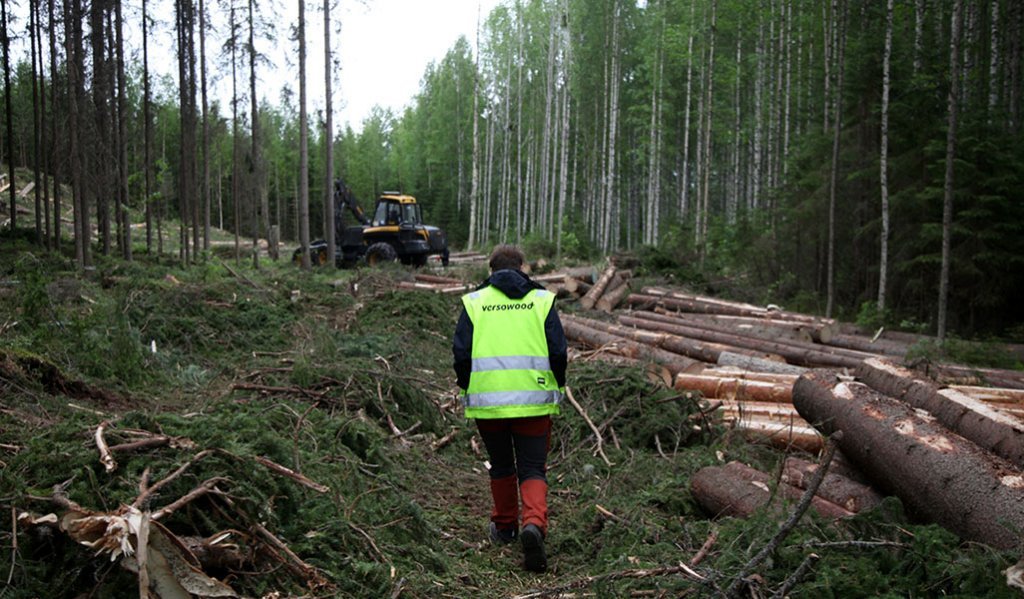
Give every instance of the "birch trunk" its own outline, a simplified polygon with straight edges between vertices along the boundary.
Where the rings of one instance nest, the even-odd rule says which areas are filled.
[[[952,227],[955,154],[959,81],[960,70],[957,63],[959,52],[962,13],[963,9],[962,0],[954,0],[951,27],[950,56],[950,84],[947,100],[947,134],[944,185],[942,230],[943,230],[939,296],[938,300],[937,335],[939,342],[944,342],[946,333]]]
[[[711,11],[711,21],[707,75],[707,83],[705,93],[705,102],[706,110],[704,136],[704,159],[702,193],[700,215],[700,256],[702,267],[706,256],[706,240],[708,232],[710,185],[711,159],[711,128],[713,112],[713,94],[715,50],[717,15],[717,0],[712,0]]]
[[[689,185],[688,176],[690,168],[689,161],[689,143],[691,108],[692,103],[691,98],[692,83],[693,49],[694,9],[696,0],[690,2],[690,16],[688,24],[689,30],[687,48],[687,67],[683,135],[683,157],[681,179],[679,211],[680,220],[684,220],[687,214]]]
[[[468,239],[466,249],[471,250],[477,246],[476,227],[479,197],[479,103],[479,12],[478,15],[476,41],[476,48],[474,68],[473,105],[472,117],[473,121],[473,148],[471,186],[469,202],[469,224]]]
[[[877,306],[879,313],[885,311],[886,301],[888,252],[889,228],[888,165],[888,119],[890,87],[890,64],[892,48],[893,20],[893,0],[887,0],[885,42],[883,60],[883,82],[881,112],[880,182],[881,208],[881,244]]]
[[[610,74],[610,87],[607,134],[608,138],[608,148],[605,177],[605,200],[606,218],[600,246],[605,253],[613,249],[613,222],[616,208],[614,204],[616,199],[615,187],[617,129],[618,122],[619,64],[619,38],[618,31],[620,12],[618,0],[613,0],[611,59]]]
[[[559,262],[561,258],[563,233],[562,229],[568,191],[568,166],[569,136],[571,112],[571,97],[569,83],[569,74],[572,66],[571,39],[569,25],[567,21],[563,26],[561,39],[563,56],[561,67],[563,106],[561,130],[562,140],[561,146],[559,192],[557,224],[555,234],[556,240],[556,256]],[[563,0],[562,8],[563,14],[568,14],[568,0]]]

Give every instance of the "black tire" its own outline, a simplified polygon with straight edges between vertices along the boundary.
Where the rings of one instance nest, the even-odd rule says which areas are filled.
[[[366,261],[367,265],[372,267],[389,262],[394,262],[397,258],[397,254],[394,248],[389,244],[385,242],[378,242],[369,246],[366,253]]]

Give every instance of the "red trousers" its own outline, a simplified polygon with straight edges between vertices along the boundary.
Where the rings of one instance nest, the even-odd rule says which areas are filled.
[[[518,529],[520,514],[520,499],[522,504],[522,525],[535,524],[546,536],[547,526],[547,504],[546,461],[550,444],[551,416],[534,417],[499,419],[476,419],[477,426],[488,453],[491,466],[489,473],[491,490],[494,506],[491,519],[500,530]]]

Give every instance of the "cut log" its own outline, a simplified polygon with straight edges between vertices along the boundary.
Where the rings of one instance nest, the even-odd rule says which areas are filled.
[[[1009,404],[1024,404],[1024,390],[974,386],[958,385],[950,385],[950,388],[982,401]]]
[[[824,324],[818,325],[781,320],[776,320],[764,317],[751,317],[724,315],[678,312],[671,311],[660,307],[655,307],[654,312],[680,320],[681,324],[694,323],[713,326],[771,340],[778,339],[786,339],[804,342],[821,342],[822,338],[830,338],[833,334],[830,327]]]
[[[794,405],[806,419],[828,435],[840,429],[845,433],[839,444],[844,453],[883,491],[898,496],[914,515],[942,525],[965,539],[1008,550],[1020,547],[1020,531],[1024,529],[1024,476],[1013,464],[982,449],[920,414],[907,404],[881,394],[860,382],[838,382],[833,373],[816,372],[803,375],[794,386]]]
[[[773,496],[769,484],[771,477],[734,461],[724,466],[713,466],[702,468],[691,479],[691,493],[705,511],[715,517],[727,516],[745,518],[768,505]],[[826,518],[852,517],[853,513],[817,497],[812,500],[811,509]],[[802,494],[800,490],[782,482],[775,497],[781,496],[797,502]],[[773,509],[781,509],[781,503],[776,502]]]
[[[937,419],[943,426],[1020,467],[1024,464],[1024,421],[993,409],[983,403],[953,389],[940,389],[934,384],[914,377],[912,372],[880,359],[871,359],[864,362],[856,371],[857,377],[869,386],[889,396],[906,402],[912,407],[925,410]]]
[[[584,294],[592,288],[592,284],[581,280],[572,276],[566,276],[565,278],[564,285],[567,291],[571,293],[582,293]]]
[[[602,296],[596,303],[597,309],[607,313],[611,313],[631,291],[628,281],[624,280],[622,284],[605,292]]]
[[[610,264],[590,290],[584,296],[580,302],[581,306],[586,310],[592,309],[597,301],[604,292],[616,272],[616,268],[614,264]]]
[[[655,330],[689,338],[781,355],[789,362],[805,366],[826,366],[854,368],[861,362],[862,358],[852,357],[843,353],[851,350],[842,350],[809,344],[799,344],[795,342],[768,341],[705,328],[700,328],[665,322],[665,317],[649,312],[636,312],[636,317],[620,316],[620,323],[649,330]]]
[[[448,286],[457,285],[465,285],[465,282],[456,278],[420,273],[414,274],[414,280],[422,282],[440,284]]]
[[[755,401],[777,403],[791,403],[793,381],[777,383],[694,374],[684,373],[676,376],[674,385],[677,390],[684,391],[699,391],[705,398],[725,399],[741,401]]]
[[[800,375],[808,370],[803,367],[773,361],[734,352],[727,352],[723,351],[719,356],[717,363],[720,366],[741,368],[739,369],[769,373]]]
[[[683,372],[697,372],[703,369],[703,364],[684,356],[607,333],[587,326],[574,317],[563,313],[561,317],[563,328],[568,339],[592,348],[605,348],[625,356],[641,360],[656,362],[664,366],[674,375]]]
[[[595,320],[584,320],[585,324],[593,328],[671,351],[703,362],[714,363],[723,351],[745,352],[754,354],[761,359],[767,355],[756,351],[681,337],[667,333],[642,330]]]
[[[834,473],[830,467],[817,491],[817,495],[852,512],[860,512],[875,507],[881,503],[883,496],[868,485],[860,483],[838,473]],[[794,457],[789,457],[785,459],[782,480],[801,489],[806,489],[809,482],[818,468],[818,464]]]
[[[823,343],[830,346],[855,350],[870,353],[897,357],[901,358],[905,356],[909,346],[892,341],[880,340],[872,341],[871,338],[853,335],[844,335],[840,334],[831,336],[829,341]]]
[[[740,379],[754,381],[760,381],[772,383],[793,385],[800,374],[790,374],[750,371],[732,367],[719,367],[717,368],[706,368],[700,374],[705,376],[709,376]]]
[[[749,304],[718,299],[705,296],[697,296],[655,287],[645,287],[640,291],[649,299],[660,298],[666,307],[674,307],[681,311],[753,317],[766,317],[779,320],[786,320],[795,322],[836,324],[834,320],[771,308],[765,308]]]
[[[1017,389],[1024,389],[1024,372],[998,369],[980,368],[948,364],[932,364],[927,366],[926,373],[932,375],[941,383],[948,384],[987,385],[994,387]]]
[[[785,451],[798,450],[810,453],[820,452],[824,446],[824,439],[818,431],[803,420],[795,421],[791,423],[774,420],[754,414],[733,421],[733,428],[741,432],[746,439],[751,442],[768,444]]]

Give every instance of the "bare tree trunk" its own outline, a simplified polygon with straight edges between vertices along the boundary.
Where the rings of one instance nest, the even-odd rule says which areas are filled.
[[[42,217],[43,208],[41,203],[40,174],[42,136],[42,117],[40,113],[39,82],[42,78],[40,74],[40,67],[41,55],[37,53],[37,43],[36,0],[29,0],[29,34],[31,46],[31,76],[33,120],[33,182],[35,217],[35,228],[37,243],[44,246],[48,227],[43,228]]]
[[[999,17],[999,0],[992,0],[990,4],[990,45],[988,85],[989,89],[988,98],[988,121],[990,125],[998,103],[998,81],[1000,68],[999,55],[999,31],[998,27]]]
[[[64,0],[65,26],[70,23],[70,32],[66,32],[65,41],[68,64],[69,92],[69,153],[71,165],[71,179],[73,196],[76,252],[76,263],[81,270],[92,266],[91,243],[91,228],[88,211],[88,202],[83,191],[83,170],[81,146],[80,116],[84,102],[84,56],[82,24],[83,10],[79,0]],[[11,187],[12,229],[14,224],[13,183]],[[10,121],[8,121],[8,139],[11,138]],[[13,176],[13,161],[11,167]]]
[[[561,132],[562,138],[561,148],[559,192],[557,226],[555,234],[556,240],[556,259],[560,261],[562,252],[563,225],[568,191],[568,168],[569,136],[572,100],[569,78],[572,66],[571,38],[568,21],[562,24],[561,40],[563,57],[561,67],[561,79],[563,98],[563,106]],[[562,0],[561,9],[564,15],[568,15],[569,9],[568,0]]]
[[[110,115],[107,103],[110,96],[108,89],[110,75],[105,53],[105,41],[104,14],[107,8],[104,0],[93,0],[90,6],[89,20],[90,28],[90,41],[92,53],[92,96],[96,138],[89,155],[94,157],[90,170],[94,173],[95,183],[88,188],[96,200],[97,222],[99,238],[103,255],[109,255],[111,246],[110,233],[110,218],[109,195],[112,189],[110,173],[113,160],[111,153],[111,127],[108,119]]]
[[[659,202],[659,195],[658,182],[660,178],[659,139],[661,126],[660,109],[660,95],[663,36],[665,20],[662,16],[661,27],[651,69],[651,83],[650,122],[648,140],[648,171],[647,198],[642,240],[644,244],[652,245],[656,242],[657,232],[657,206]]]
[[[941,343],[945,340],[947,324],[947,315],[953,208],[954,172],[958,100],[960,80],[960,70],[957,63],[959,51],[962,13],[963,9],[962,0],[955,0],[952,13],[950,52],[950,85],[947,100],[947,134],[942,227],[943,233],[937,323],[937,337]]]
[[[49,149],[48,163],[52,159],[53,204],[54,224],[52,240],[52,247],[56,250],[60,250],[62,234],[61,211],[61,176],[63,172],[61,159],[57,158],[60,141],[63,137],[63,129],[61,125],[63,121],[57,100],[58,96],[57,75],[56,12],[54,0],[48,0],[50,65],[50,78],[51,108],[53,112],[52,123],[53,127]],[[67,35],[67,27],[65,26],[65,38]]]
[[[763,107],[764,73],[765,49],[765,37],[763,16],[759,11],[758,20],[758,39],[756,51],[757,59],[757,67],[754,85],[754,134],[753,139],[750,192],[750,209],[757,209],[761,207],[762,169]]]
[[[118,200],[117,214],[121,229],[119,240],[123,258],[128,261],[133,260],[132,251],[131,224],[128,208],[129,197],[128,168],[128,132],[127,128],[128,108],[124,52],[123,18],[121,2],[115,2],[116,53],[117,71],[117,122],[118,144],[117,152],[118,190],[117,196]]]
[[[254,7],[256,0],[248,0],[248,30],[249,38],[248,45],[251,123],[251,163],[252,205],[253,267],[259,269],[259,245],[261,217],[264,224],[264,232],[269,229],[269,208],[267,204],[268,199],[263,179],[264,171],[261,148],[262,142],[259,120],[258,103],[258,97],[256,91],[256,52],[254,40]],[[307,211],[307,227],[308,225],[308,209]]]
[[[309,251],[310,237],[309,214],[309,184],[308,180],[309,170],[308,141],[307,113],[306,70],[305,8],[305,0],[298,0],[298,22],[297,27],[299,58],[299,156],[300,161],[299,180],[299,213],[300,235],[299,245],[302,250],[301,266],[303,270],[311,270],[311,265]]]
[[[881,114],[880,180],[881,210],[881,249],[877,303],[877,308],[880,313],[885,310],[886,300],[889,231],[888,160],[888,129],[890,82],[890,64],[892,48],[893,20],[893,0],[887,0],[885,44],[883,59],[883,76]]]
[[[210,136],[208,116],[207,75],[207,65],[205,48],[206,30],[206,13],[204,0],[199,0],[200,44],[200,74],[201,86],[202,134],[203,138],[202,147],[203,162],[202,167],[202,190],[201,194],[203,215],[203,250],[210,250],[211,220],[210,157]]]
[[[734,116],[733,131],[732,184],[732,194],[726,198],[726,219],[729,224],[736,224],[740,199],[742,195],[742,185],[740,176],[741,168],[741,158],[743,145],[741,141],[742,110],[741,95],[741,83],[743,70],[742,65],[742,36],[737,34],[735,55],[736,71],[733,102]],[[742,17],[738,27],[739,32],[743,30]]]
[[[846,1],[842,0],[835,28],[838,32],[836,64],[837,78],[834,103],[835,119],[833,126],[833,136],[832,159],[830,182],[829,216],[828,229],[827,288],[826,318],[831,318],[834,306],[835,268],[835,214],[836,210],[840,145],[842,125],[843,86],[845,69],[844,59],[846,40]]]
[[[916,77],[921,70],[922,62],[921,58],[923,45],[923,34],[925,6],[925,0],[914,0],[914,10],[915,20],[913,54],[913,75]]]
[[[336,264],[335,258],[337,247],[334,199],[333,195],[334,183],[333,118],[332,75],[333,64],[331,42],[331,19],[330,14],[331,0],[324,0],[323,8],[324,12],[325,76],[325,193],[324,197],[325,209],[325,227],[328,257],[333,268]],[[462,154],[460,150],[458,160],[459,166],[458,197],[457,206],[461,203],[462,175]],[[457,107],[459,103],[458,97],[456,101]]]
[[[604,174],[605,182],[604,191],[605,195],[604,204],[606,213],[604,229],[601,236],[601,248],[605,253],[613,249],[613,236],[617,241],[617,232],[613,226],[616,196],[615,192],[616,148],[618,117],[619,68],[619,37],[618,30],[620,14],[618,0],[613,0],[612,15],[612,41],[610,49],[611,59],[609,89],[610,87],[607,132],[608,140],[606,170]]]
[[[717,15],[717,0],[712,0],[711,7],[711,22],[709,48],[709,55],[707,69],[707,82],[705,92],[705,125],[703,137],[704,144],[703,155],[703,176],[701,206],[699,213],[699,251],[702,267],[706,256],[706,245],[710,207],[709,201],[710,193],[710,175],[712,167],[711,129],[713,114],[713,94],[715,50]]]
[[[240,215],[241,207],[240,196],[241,188],[240,184],[239,143],[238,91],[237,80],[237,65],[236,54],[238,45],[236,27],[238,27],[234,5],[230,10],[231,54],[232,106],[232,194],[234,229],[234,244],[235,262],[238,266],[241,260],[240,243],[241,220]]]
[[[11,87],[10,42],[8,30],[7,0],[0,0],[0,41],[2,43],[3,57],[6,130],[6,150],[9,167],[9,202],[10,226],[12,231],[16,230],[17,219],[16,198],[16,188],[14,164],[13,125],[11,94]]]
[[[473,111],[472,115],[473,123],[473,150],[471,188],[469,202],[469,231],[466,249],[472,249],[477,247],[476,231],[477,227],[477,216],[480,190],[479,185],[479,85],[479,33],[480,26],[478,9],[478,15],[476,41],[476,59],[474,71],[473,102]]]
[[[149,19],[147,5],[147,0],[142,1],[143,53],[143,104],[144,166],[144,194],[146,233],[146,246],[147,254],[152,255],[152,239],[153,235],[152,224],[153,211],[151,199],[152,179],[152,173],[151,148],[152,144],[151,109],[151,97],[148,54],[148,23]]]
[[[690,5],[690,16],[688,24],[689,29],[687,47],[687,68],[683,133],[683,156],[680,192],[679,215],[681,220],[685,219],[688,207],[688,189],[689,185],[688,174],[690,169],[689,162],[689,147],[691,99],[692,80],[694,27],[694,9],[696,2],[692,1]]]

